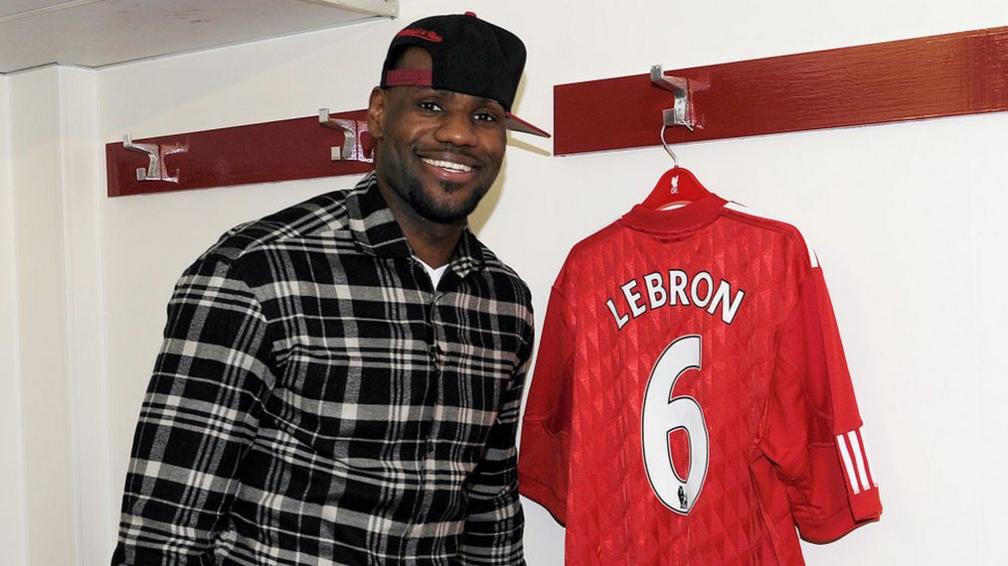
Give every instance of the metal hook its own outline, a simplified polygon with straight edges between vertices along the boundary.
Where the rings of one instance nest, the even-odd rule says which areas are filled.
[[[652,85],[673,93],[674,99],[674,104],[673,108],[663,110],[663,124],[668,125],[678,125],[685,126],[689,131],[694,131],[694,122],[690,100],[689,81],[682,77],[664,75],[661,65],[652,65],[650,72],[650,80]]]
[[[673,174],[669,181],[670,185],[669,190],[671,195],[677,195],[679,192],[679,175],[677,169],[679,168],[677,157],[674,152],[665,140],[665,132],[669,125],[670,124],[664,124],[660,131],[660,136],[663,147],[673,160]]]
[[[661,128],[660,133],[660,138],[665,151],[669,154],[673,161],[673,168],[678,168],[678,162],[677,157],[674,152],[668,144],[665,139],[665,132],[668,127],[668,124],[664,124]]]
[[[319,118],[320,124],[329,128],[342,130],[344,137],[344,142],[342,147],[336,146],[331,147],[331,156],[332,160],[338,160],[353,159],[356,147],[356,125],[354,121],[346,120],[335,120],[330,117],[328,108],[321,108],[319,111]]]
[[[123,145],[125,149],[139,152],[145,154],[148,158],[149,163],[147,168],[137,168],[136,173],[137,181],[161,180],[160,167],[160,149],[158,145],[154,144],[134,143],[130,134],[125,134],[123,138]]]
[[[123,146],[126,150],[130,150],[145,154],[148,158],[148,167],[136,169],[136,181],[162,181],[178,183],[178,170],[174,176],[169,175],[165,161],[165,156],[188,152],[188,142],[172,144],[160,144],[134,143],[130,134],[125,134],[123,138]]]
[[[363,146],[362,135],[368,132],[368,126],[366,121],[339,119],[331,119],[328,108],[319,108],[319,123],[326,127],[343,131],[344,141],[343,146],[331,146],[331,159],[335,161],[340,160],[350,160],[366,162],[373,162],[373,151],[365,154]]]

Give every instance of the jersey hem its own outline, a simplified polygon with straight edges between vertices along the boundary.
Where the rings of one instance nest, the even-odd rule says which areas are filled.
[[[548,511],[552,518],[560,525],[566,528],[565,512],[566,504],[563,500],[555,495],[548,484],[537,480],[519,472],[519,494],[533,501],[541,506]]]
[[[873,489],[858,496],[851,503],[850,507],[841,509],[827,518],[803,521],[798,525],[801,538],[808,542],[816,544],[826,544],[837,540],[864,525],[880,520],[882,510],[878,488]]]

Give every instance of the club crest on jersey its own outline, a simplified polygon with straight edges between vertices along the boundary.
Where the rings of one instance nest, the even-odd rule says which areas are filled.
[[[666,307],[691,306],[701,309],[712,315],[719,313],[721,320],[727,324],[731,324],[738,313],[745,294],[742,290],[733,291],[731,283],[722,279],[715,285],[713,276],[705,271],[701,271],[690,277],[685,271],[673,269],[665,273],[655,272],[628,281],[620,286],[620,293],[616,295],[619,304],[610,297],[606,303],[619,331],[627,324],[650,310]]]

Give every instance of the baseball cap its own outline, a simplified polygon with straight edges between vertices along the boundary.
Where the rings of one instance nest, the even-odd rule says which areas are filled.
[[[400,31],[392,40],[382,70],[381,87],[408,86],[423,86],[462,93],[494,100],[500,103],[507,113],[505,125],[508,129],[550,138],[547,132],[513,115],[511,108],[526,59],[526,50],[522,41],[513,33],[479,18],[472,11],[464,14],[432,16],[418,20]],[[423,48],[431,55],[432,70],[426,71],[393,68],[402,50],[411,46]]]

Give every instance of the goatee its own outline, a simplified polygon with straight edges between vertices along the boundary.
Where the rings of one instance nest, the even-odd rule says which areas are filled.
[[[473,212],[482,198],[488,191],[490,187],[485,185],[477,185],[468,199],[464,202],[456,206],[442,206],[425,196],[421,183],[411,179],[406,194],[406,200],[419,215],[428,220],[442,224],[455,224],[466,221],[468,215]],[[440,187],[447,194],[451,194],[463,188],[462,184],[440,181]]]

